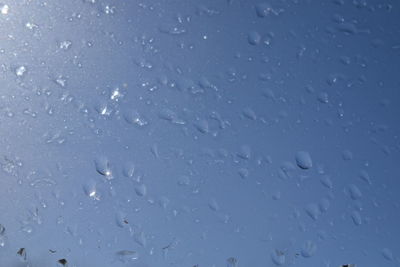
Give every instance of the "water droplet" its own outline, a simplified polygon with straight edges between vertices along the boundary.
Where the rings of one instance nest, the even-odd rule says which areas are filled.
[[[103,10],[105,14],[110,15],[110,14],[114,14],[115,12],[115,7],[113,6],[106,5]]]
[[[212,16],[220,14],[221,13],[217,10],[208,8],[209,7],[203,6],[199,6],[196,11],[196,13],[200,16],[204,16],[204,15],[212,17],[210,16]]]
[[[67,81],[67,80],[64,76],[60,75],[56,77],[54,81],[57,85],[63,88],[66,87]]]
[[[277,249],[274,249],[272,253],[271,254],[271,259],[274,264],[278,266],[284,265],[286,261],[285,253],[284,252]]]
[[[264,3],[260,3],[255,6],[257,16],[261,18],[267,17],[268,16],[272,14],[273,15],[279,15],[284,10],[277,10],[273,8],[272,7],[271,5],[265,2]]]
[[[124,95],[121,91],[120,88],[117,87],[113,89],[110,95],[110,99],[117,102],[122,98],[124,97]]]
[[[244,168],[240,168],[238,171],[239,174],[242,179],[246,179],[249,175],[249,173],[250,173],[248,169]]]
[[[357,226],[362,224],[362,219],[360,213],[358,211],[354,211],[351,213],[351,217],[352,219],[354,224],[357,225]]]
[[[99,199],[99,196],[96,189],[96,182],[94,180],[91,180],[87,181],[83,188],[84,189],[84,193],[89,197],[95,199]]]
[[[281,197],[281,192],[279,191],[277,192],[276,192],[272,195],[272,199],[275,200],[279,200]]]
[[[349,184],[348,190],[349,194],[351,198],[351,199],[356,200],[361,198],[362,196],[362,194],[360,190],[356,185],[352,184],[350,186]]]
[[[324,198],[319,202],[319,206],[320,212],[325,212],[329,209],[330,205],[330,201],[326,198]]]
[[[0,238],[0,248],[5,247],[7,243],[7,237],[3,235],[1,235]]]
[[[301,250],[301,252],[302,256],[306,258],[311,257],[316,253],[317,248],[316,244],[312,241],[309,240],[305,242]]]
[[[159,118],[164,120],[173,122],[176,118],[177,116],[175,112],[169,109],[165,109],[167,108],[160,110],[158,114]]]
[[[351,63],[351,59],[347,56],[341,56],[340,58],[340,62],[345,65],[350,65]]]
[[[105,157],[99,156],[101,157],[96,158],[95,161],[95,167],[97,172],[102,175],[106,177],[105,178],[109,180],[113,178],[112,173],[108,159]]]
[[[249,44],[252,45],[258,45],[260,43],[261,39],[261,35],[257,32],[254,31],[249,33],[247,39]]]
[[[148,121],[136,111],[134,110],[129,110],[124,113],[124,118],[127,123],[134,125],[138,127],[143,127],[147,125],[148,125]]]
[[[227,267],[238,267],[238,260],[236,258],[232,257],[231,257],[227,259]]]
[[[186,33],[187,31],[186,29],[180,26],[176,25],[174,25],[166,23],[159,27],[159,31],[162,33],[173,35],[182,35]]]
[[[71,47],[72,43],[71,41],[67,40],[63,41],[62,40],[59,44],[59,48],[63,50],[67,50]]]
[[[25,25],[25,27],[29,29],[30,30],[34,30],[38,28],[39,26],[31,22],[27,22]]]
[[[359,32],[356,25],[352,23],[351,23],[343,22],[345,23],[340,23],[340,24],[336,26],[336,28],[338,31],[343,33],[347,35],[354,35],[358,33]]]
[[[188,186],[190,183],[190,178],[188,176],[184,175],[183,175],[179,177],[178,180],[178,185],[183,186]]]
[[[140,185],[135,186],[135,191],[138,196],[142,197],[146,195],[147,191],[147,187],[143,184],[138,184]]]
[[[329,176],[327,175],[323,175],[320,179],[321,184],[330,189],[334,188],[333,187],[333,184]]]
[[[20,66],[16,68],[15,71],[16,76],[20,77],[25,76],[23,75],[27,72],[27,68],[24,66]]]
[[[115,219],[116,221],[117,226],[121,227],[122,228],[128,225],[129,223],[127,219],[127,218],[126,214],[121,212],[117,212]]]
[[[108,107],[106,103],[100,103],[95,106],[95,110],[101,115],[104,116],[110,116],[112,112],[112,109],[109,107]]]
[[[274,92],[270,89],[265,89],[264,91],[263,89],[262,95],[266,98],[270,100],[275,101],[276,99]]]
[[[282,179],[286,179],[292,177],[293,171],[296,169],[294,164],[290,162],[283,162],[280,167],[280,171],[279,174]]]
[[[212,200],[211,198],[208,204],[209,208],[214,211],[219,211],[220,207],[219,209],[219,204],[217,202],[213,197]]]
[[[162,206],[163,210],[164,208],[165,210],[170,202],[170,200],[166,197],[162,196],[163,197],[160,197],[159,201],[158,201],[161,208]]]
[[[351,151],[347,150],[345,150],[342,152],[342,156],[343,160],[348,161],[352,160],[353,159],[353,155]]]
[[[7,242],[7,238],[5,234],[6,229],[5,228],[1,223],[0,225],[0,248],[3,247],[5,247]]]
[[[136,243],[143,247],[145,247],[147,242],[146,236],[145,235],[143,231],[141,231],[134,234],[134,239]]]
[[[320,210],[317,204],[313,203],[311,203],[306,206],[305,210],[308,216],[314,220],[317,220],[320,214]]]
[[[296,162],[298,166],[302,169],[310,169],[312,166],[312,161],[311,157],[309,153],[305,151],[300,151],[296,153]]]
[[[363,170],[361,170],[359,174],[359,178],[365,182],[370,185],[372,184],[371,179],[367,171]]]
[[[133,162],[126,162],[123,167],[123,171],[122,171],[124,176],[128,178],[130,178],[134,176],[135,172],[135,166]]]
[[[200,120],[199,120],[194,124],[197,130],[202,133],[205,134],[209,132],[209,125],[207,121],[207,120],[202,119]]]
[[[319,93],[318,97],[318,101],[321,103],[325,104],[329,102],[329,97],[327,93],[326,92],[323,92]]]
[[[139,257],[138,253],[136,251],[130,250],[121,250],[117,252],[116,253],[116,254],[118,258],[121,262],[128,262],[133,260],[137,260]]]
[[[391,250],[387,248],[383,248],[381,252],[383,257],[387,260],[389,261],[393,261],[393,254]]]
[[[250,108],[245,108],[242,113],[243,113],[244,117],[245,117],[251,120],[256,120],[257,118],[256,113]]]
[[[246,145],[242,145],[240,148],[239,153],[238,151],[237,156],[241,158],[246,160],[250,159],[251,155],[251,150],[250,146]]]

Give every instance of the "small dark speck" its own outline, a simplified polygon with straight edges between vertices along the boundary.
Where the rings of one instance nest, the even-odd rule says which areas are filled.
[[[20,248],[17,252],[17,254],[21,256],[25,261],[26,259],[26,252],[25,248]]]
[[[67,266],[67,260],[65,259],[61,259],[57,261],[64,266]]]
[[[56,253],[56,250],[49,249],[49,252],[52,253]]]
[[[20,248],[17,253],[17,254],[22,255],[25,253],[25,248]]]

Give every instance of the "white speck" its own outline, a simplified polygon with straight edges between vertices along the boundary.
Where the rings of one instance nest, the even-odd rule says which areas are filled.
[[[21,67],[17,67],[15,71],[15,73],[18,77],[22,77],[26,72],[27,70],[25,66],[19,66]]]
[[[105,106],[100,112],[101,115],[108,115],[109,113],[108,108],[107,110],[107,106]]]
[[[104,7],[104,13],[107,14],[114,14],[115,10],[115,7],[114,6],[110,6],[108,5]]]
[[[59,47],[59,48],[64,50],[68,50],[72,44],[72,42],[68,40],[67,40],[60,42]]]
[[[123,95],[121,93],[119,88],[115,88],[112,92],[110,98],[112,100],[118,101],[120,97],[121,98]]]
[[[27,22],[25,25],[25,27],[29,29],[30,30],[34,30],[32,29],[38,28],[38,25],[35,24],[30,22]]]
[[[9,10],[9,6],[6,4],[1,4],[0,6],[0,10],[1,14],[6,15],[8,14]]]
[[[60,75],[55,79],[55,83],[59,85],[61,87],[65,87],[67,83],[67,79],[64,76]]]

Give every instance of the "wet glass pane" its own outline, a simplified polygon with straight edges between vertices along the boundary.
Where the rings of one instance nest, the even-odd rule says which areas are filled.
[[[0,267],[93,266],[179,267],[352,266],[400,266],[399,219],[400,131],[400,2],[392,0],[118,0],[3,0],[0,4]]]

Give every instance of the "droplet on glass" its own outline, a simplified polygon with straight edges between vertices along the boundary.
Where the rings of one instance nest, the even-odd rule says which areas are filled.
[[[284,251],[283,251],[276,249],[275,248],[271,254],[271,259],[274,264],[278,266],[284,265],[286,261],[286,257]]]
[[[146,195],[147,191],[147,187],[143,184],[138,184],[140,185],[135,186],[135,191],[138,196],[142,197]]]
[[[381,252],[383,257],[387,260],[389,261],[393,261],[393,254],[391,250],[387,248],[383,248]]]
[[[312,166],[313,165],[311,157],[309,153],[305,151],[300,151],[296,153],[296,162],[298,166],[302,169],[310,169]]]
[[[227,267],[237,267],[238,265],[238,260],[236,258],[232,257],[231,257],[227,259]]]
[[[351,214],[351,216],[353,223],[357,226],[362,224],[362,221],[360,213],[357,211],[353,211]]]
[[[261,39],[261,35],[257,32],[254,31],[249,33],[247,39],[249,44],[252,45],[258,45],[260,43]]]
[[[302,256],[306,258],[311,257],[314,255],[317,249],[317,245],[312,241],[309,240],[304,243],[302,248],[301,251]]]
[[[96,158],[95,161],[95,165],[96,171],[100,174],[104,176],[109,180],[113,178],[112,173],[108,159],[100,156],[101,157]]]
[[[356,200],[361,198],[362,196],[362,194],[360,190],[356,185],[352,184],[350,186],[349,184],[348,190],[349,196],[350,194],[351,199]]]

